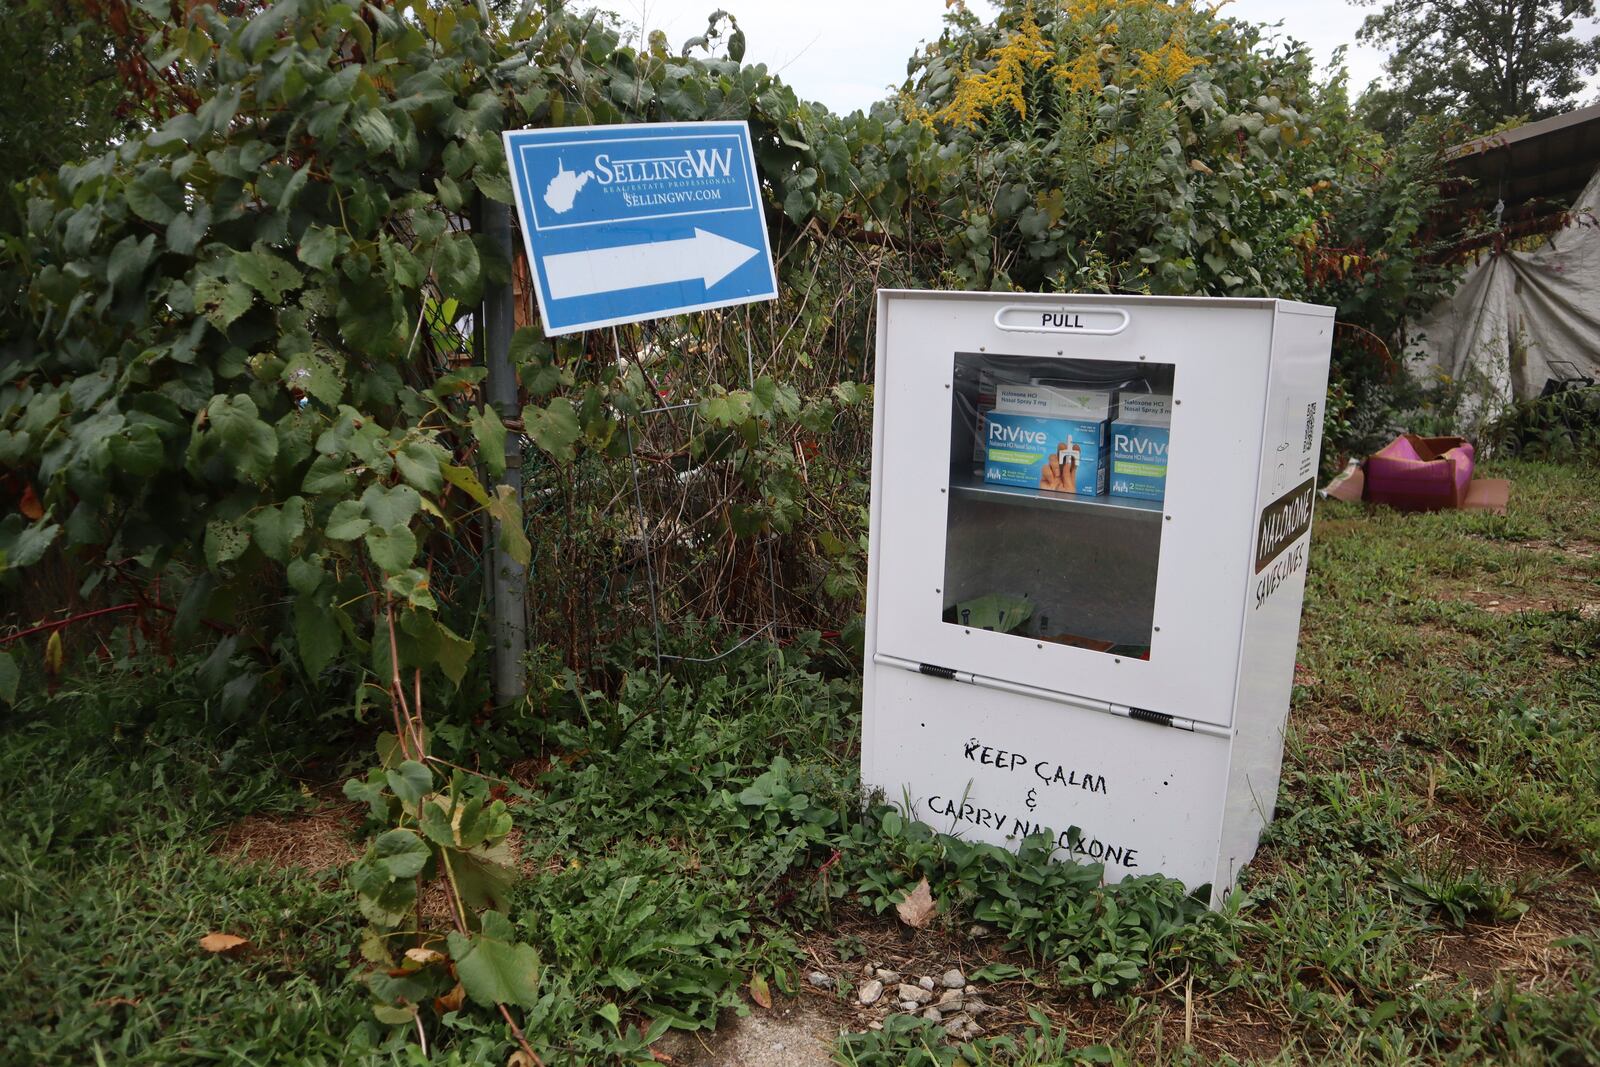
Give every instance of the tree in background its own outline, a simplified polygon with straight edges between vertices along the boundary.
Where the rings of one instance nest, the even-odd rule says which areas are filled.
[[[117,107],[122,92],[108,27],[90,17],[69,0],[0,0],[0,14],[7,31],[0,35],[0,70],[4,70],[11,90],[0,112],[0,187],[55,169],[65,162],[77,162],[107,146],[125,128]]]
[[[1582,40],[1574,20],[1595,17],[1594,0],[1389,0],[1365,20],[1357,38],[1394,50],[1385,64],[1390,83],[1369,89],[1359,103],[1369,122],[1392,139],[1423,114],[1458,118],[1474,131],[1486,131],[1513,118],[1542,118],[1574,106],[1585,85],[1585,76],[1600,70],[1600,37]],[[1354,0],[1362,6],[1375,6],[1380,0]]]

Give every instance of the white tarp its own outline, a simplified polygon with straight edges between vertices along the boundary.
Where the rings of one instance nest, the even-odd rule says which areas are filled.
[[[1600,174],[1598,170],[1574,205],[1572,221],[1538,248],[1528,252],[1509,251],[1491,256],[1470,270],[1455,294],[1415,325],[1417,340],[1413,346],[1425,370],[1444,375],[1460,390],[1459,416],[1467,427],[1495,414],[1509,403],[1538,395],[1549,377],[1570,377],[1573,367],[1551,365],[1566,360],[1585,375],[1600,378],[1600,197]]]

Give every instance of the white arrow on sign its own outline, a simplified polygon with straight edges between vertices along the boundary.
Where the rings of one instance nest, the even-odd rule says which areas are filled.
[[[693,238],[557,254],[542,258],[551,299],[565,299],[702,278],[707,290],[761,251],[696,227]]]

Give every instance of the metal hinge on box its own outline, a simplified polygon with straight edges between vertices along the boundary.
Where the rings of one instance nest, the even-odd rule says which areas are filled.
[[[878,664],[937,678],[962,682],[984,688],[1017,694],[1081,709],[1135,720],[1159,726],[1224,738],[1231,737],[1231,731],[1226,728],[1144,708],[1126,706],[980,675],[976,673],[898,657],[879,652],[874,654],[874,661]]]

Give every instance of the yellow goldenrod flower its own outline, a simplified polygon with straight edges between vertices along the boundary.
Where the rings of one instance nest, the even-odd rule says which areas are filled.
[[[915,122],[928,123],[933,117],[931,112],[921,104],[911,92],[903,90],[898,94],[897,103],[902,118],[908,122]]]
[[[1098,92],[1102,87],[1098,57],[1097,52],[1086,50],[1079,53],[1070,65],[1056,67],[1055,77],[1065,84],[1070,91],[1077,92],[1091,91]]]
[[[996,64],[984,73],[967,72],[962,76],[950,101],[935,114],[936,118],[954,125],[976,128],[984,116],[1001,106],[1009,106],[1026,119],[1027,108],[1024,92],[1025,71],[1036,70],[1055,59],[1054,50],[1041,31],[1030,4],[1025,10],[1021,24],[1004,45],[992,50],[989,56]]]
[[[1139,50],[1135,53],[1139,64],[1134,76],[1150,85],[1160,85],[1171,88],[1184,76],[1206,64],[1204,60],[1189,54],[1181,41],[1174,37],[1154,52]]]
[[[1066,0],[1064,10],[1071,19],[1089,19],[1097,17],[1103,12],[1117,6],[1117,0]]]

